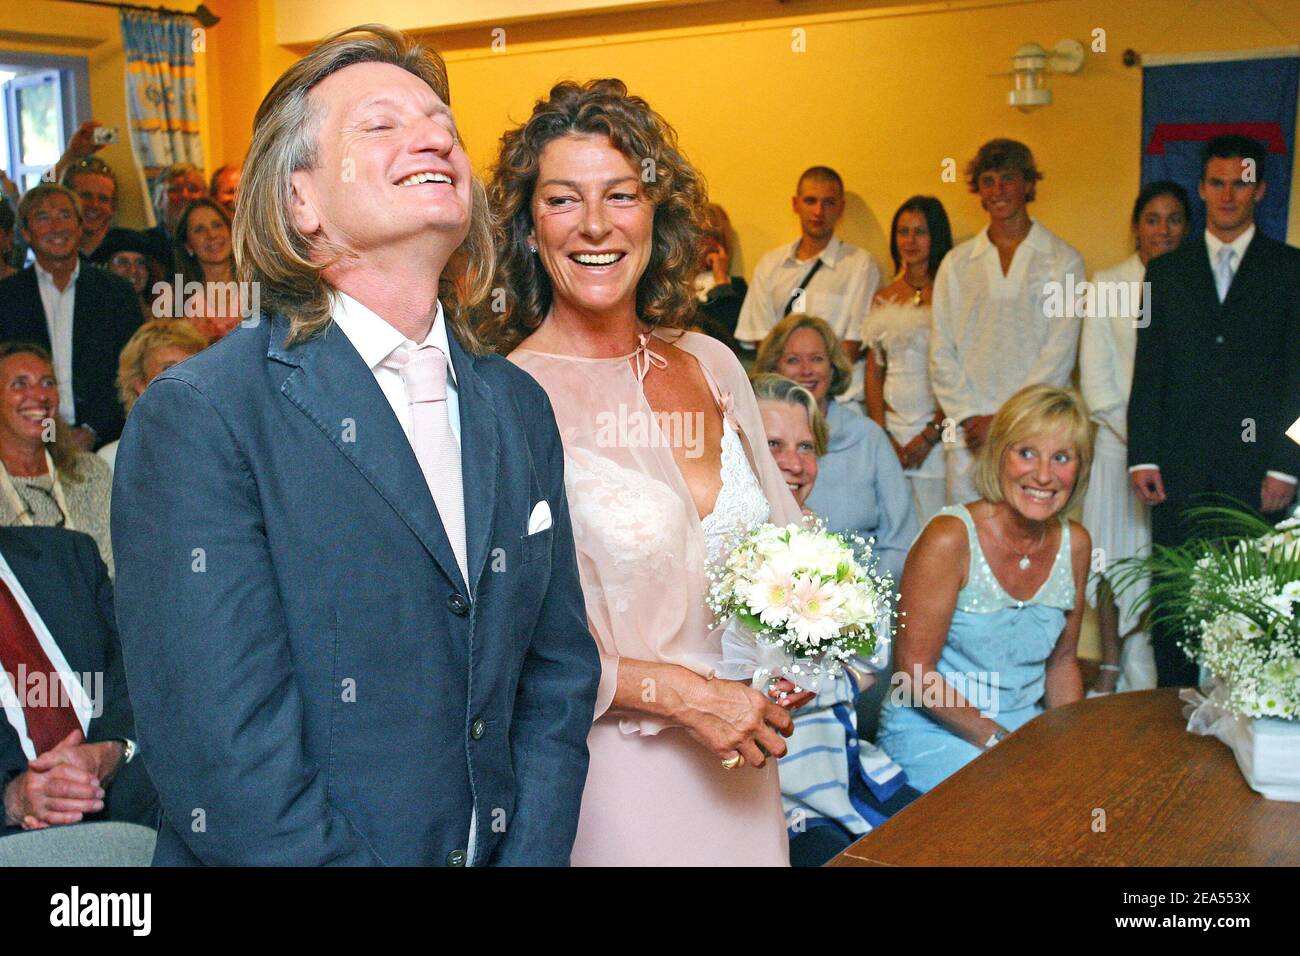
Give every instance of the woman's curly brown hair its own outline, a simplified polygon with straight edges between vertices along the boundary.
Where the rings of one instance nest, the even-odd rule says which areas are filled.
[[[631,95],[619,79],[595,79],[582,84],[566,80],[552,87],[547,98],[537,102],[528,121],[505,134],[487,192],[493,213],[497,265],[490,302],[475,331],[501,354],[507,354],[539,327],[551,307],[552,286],[538,256],[529,251],[528,236],[532,229],[531,204],[539,172],[539,157],[547,143],[567,135],[603,135],[641,172],[641,191],[655,207],[651,256],[636,289],[637,315],[648,324],[668,328],[688,327],[696,309],[692,281],[697,265],[697,250],[707,198],[704,181],[678,148],[676,132],[643,98]]]

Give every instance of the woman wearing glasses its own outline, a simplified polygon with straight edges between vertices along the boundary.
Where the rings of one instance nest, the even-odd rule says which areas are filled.
[[[113,569],[109,524],[112,472],[107,464],[92,454],[79,452],[59,439],[64,426],[58,419],[59,392],[48,351],[36,344],[2,343],[0,351],[0,525],[56,526],[88,533],[96,542],[111,576]]]

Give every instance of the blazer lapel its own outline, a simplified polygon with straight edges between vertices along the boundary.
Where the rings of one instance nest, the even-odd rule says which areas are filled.
[[[452,549],[413,449],[372,373],[343,332],[335,326],[288,350],[283,344],[289,327],[283,317],[275,316],[267,358],[296,367],[281,385],[281,393],[323,432],[415,534],[452,584],[464,589],[464,583]]]
[[[1217,289],[1213,271],[1210,265],[1208,248],[1203,237],[1188,243],[1188,264],[1190,271],[1191,288],[1196,301],[1200,301],[1219,304]]]
[[[462,472],[466,528],[467,564],[470,577],[471,594],[476,593],[488,554],[495,512],[499,448],[498,422],[494,407],[494,396],[490,388],[476,372],[474,358],[466,352],[449,325],[448,336],[452,362],[457,382],[460,425]],[[523,534],[526,529],[521,527],[518,533]]]

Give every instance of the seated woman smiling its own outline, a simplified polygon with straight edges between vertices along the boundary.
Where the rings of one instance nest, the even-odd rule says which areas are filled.
[[[786,377],[771,373],[753,376],[752,384],[762,418],[768,446],[792,494],[806,517],[813,514],[805,503],[813,489],[818,473],[818,457],[827,453],[829,441],[828,427],[815,399],[809,391]]]
[[[1076,651],[1091,550],[1090,536],[1081,524],[1063,517],[1086,490],[1092,454],[1092,427],[1082,399],[1073,391],[1038,383],[1018,391],[998,411],[976,459],[974,477],[982,499],[966,505],[946,506],[929,522],[907,558],[902,580],[893,685],[883,711],[878,742],[901,764],[913,786],[926,792],[1047,708],[1080,700],[1083,692]]]
[[[114,572],[110,532],[111,469],[96,455],[78,451],[67,438],[68,427],[59,417],[60,394],[49,351],[35,343],[0,342],[0,526],[50,526],[85,532],[94,538],[111,576]]]

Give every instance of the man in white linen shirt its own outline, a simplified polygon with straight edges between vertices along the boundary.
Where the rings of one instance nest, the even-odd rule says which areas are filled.
[[[736,340],[744,347],[754,349],[780,320],[793,311],[823,318],[835,332],[851,362],[857,363],[861,350],[861,326],[880,283],[880,270],[869,253],[833,235],[844,209],[844,187],[840,175],[828,166],[813,166],[801,175],[791,204],[801,223],[801,236],[796,242],[773,249],[761,258],[756,268],[737,323]],[[840,401],[862,396],[860,366],[854,375],[856,385]]]
[[[1074,288],[1086,279],[1081,254],[1028,215],[1027,204],[1035,198],[1036,183],[1042,177],[1027,146],[1011,139],[994,139],[983,145],[966,169],[968,183],[989,215],[989,227],[953,249],[939,266],[934,289],[930,361],[932,386],[941,407],[962,431],[947,447],[949,502],[962,503],[980,498],[969,476],[974,453],[983,444],[994,413],[1010,396],[1027,385],[1039,383],[1068,387],[1075,363],[1080,329],[1079,310],[1066,307]]]

